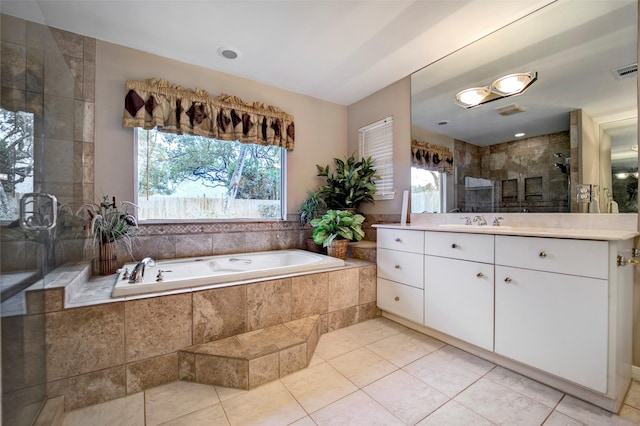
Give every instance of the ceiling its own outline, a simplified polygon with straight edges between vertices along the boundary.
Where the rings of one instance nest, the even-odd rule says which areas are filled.
[[[107,1],[91,0],[64,1],[54,0],[3,0],[0,4],[3,13],[180,61],[246,78],[287,90],[344,105],[349,105],[405,77],[424,66],[547,4],[553,0],[507,1],[501,0],[335,0],[331,1],[309,0],[272,1],[262,0],[191,1],[187,0],[160,1],[138,0]],[[240,54],[236,60],[225,59],[217,53],[219,48],[233,48]]]
[[[561,0],[506,27],[412,75],[412,125],[480,146],[490,145],[515,140],[515,133],[523,132],[528,137],[568,130],[570,110],[583,109],[598,125],[637,116],[637,73],[623,79],[616,79],[611,70],[637,62],[637,2],[633,0],[612,0],[587,2],[580,0]],[[524,94],[493,101],[468,110],[455,104],[455,93],[467,88],[488,85],[497,78],[510,73],[537,71],[538,78]],[[631,131],[618,132],[612,136],[614,146],[626,144],[626,150],[637,143],[637,126],[631,126]],[[496,110],[514,104],[519,105],[525,112],[502,116]],[[629,156],[637,160],[637,152],[630,152]]]

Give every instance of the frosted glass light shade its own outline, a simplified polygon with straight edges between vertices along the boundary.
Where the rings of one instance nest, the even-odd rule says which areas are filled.
[[[504,76],[494,81],[491,86],[491,90],[503,96],[509,96],[523,92],[536,78],[536,72],[528,72],[526,73],[517,73]]]
[[[466,89],[456,94],[455,99],[461,104],[466,107],[471,107],[476,106],[482,103],[491,93],[488,87],[475,87],[473,88]]]

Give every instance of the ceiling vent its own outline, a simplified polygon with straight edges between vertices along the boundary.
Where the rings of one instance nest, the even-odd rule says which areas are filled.
[[[621,80],[632,77],[636,77],[638,69],[637,62],[633,64],[629,65],[612,70],[613,75],[616,80]]]
[[[513,103],[500,108],[499,108],[494,109],[501,115],[506,116],[522,112],[526,111],[525,110],[525,108],[517,104]]]

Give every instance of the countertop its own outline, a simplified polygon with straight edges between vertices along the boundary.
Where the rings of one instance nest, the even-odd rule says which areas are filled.
[[[610,229],[555,228],[549,227],[513,226],[496,226],[486,225],[482,226],[474,225],[450,224],[408,224],[404,225],[397,223],[395,224],[376,224],[372,227],[379,228],[383,228],[407,230],[447,232],[474,233],[538,237],[579,239],[592,240],[617,241],[630,239],[640,235],[639,232],[632,230]]]

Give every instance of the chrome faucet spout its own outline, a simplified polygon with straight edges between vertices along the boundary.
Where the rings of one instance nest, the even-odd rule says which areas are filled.
[[[129,283],[135,283],[142,282],[144,275],[145,268],[147,265],[151,267],[155,266],[155,262],[151,257],[146,257],[136,264],[131,273],[129,277]]]
[[[473,222],[476,222],[478,226],[483,226],[487,225],[487,224],[486,220],[483,215],[478,215],[473,218]]]

